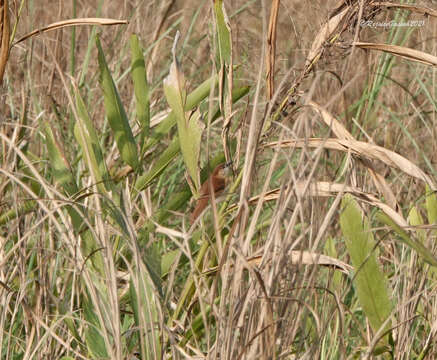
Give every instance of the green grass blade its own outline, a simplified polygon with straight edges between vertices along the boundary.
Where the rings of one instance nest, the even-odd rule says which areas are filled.
[[[50,163],[52,170],[52,174],[55,181],[60,184],[68,196],[71,196],[77,193],[78,189],[73,177],[70,166],[63,153],[59,145],[55,139],[53,132],[48,123],[44,123],[43,126],[48,154],[50,159]]]
[[[168,165],[176,156],[180,150],[179,140],[176,136],[167,148],[158,159],[154,165],[151,170],[150,170],[145,174],[139,177],[138,178],[135,184],[135,188],[137,191],[141,191],[145,189],[155,179],[163,172]]]
[[[191,93],[187,96],[185,106],[185,111],[191,110],[200,104],[209,94],[212,86],[216,86],[218,81],[217,76],[213,76],[206,80],[201,84]],[[147,143],[146,150],[158,143],[163,137],[167,135],[173,126],[176,125],[176,117],[173,111],[158,125],[153,133],[153,138]]]
[[[437,198],[436,193],[431,190],[427,184],[426,186],[426,193],[425,204],[427,212],[428,220],[430,224],[436,224],[437,222]]]
[[[180,147],[187,170],[197,189],[200,189],[200,180],[198,174],[198,164],[200,149],[201,136],[204,126],[200,120],[200,113],[197,111],[191,115],[185,112],[186,93],[184,76],[179,67],[175,54],[173,54],[173,61],[171,65],[170,72],[164,82],[164,91],[167,101],[175,115],[178,131]]]
[[[98,59],[100,71],[100,82],[104,97],[104,101],[105,109],[109,124],[113,132],[122,160],[136,170],[139,165],[136,143],[135,142],[130,125],[119,95],[107,65],[101,45],[98,36],[96,39],[96,43],[98,51]]]
[[[423,244],[411,237],[409,233],[408,233],[400,227],[389,217],[384,213],[378,211],[377,216],[378,220],[387,225],[392,229],[398,234],[401,241],[408,246],[415,250],[424,260],[424,261],[433,266],[437,266],[437,260],[432,254],[430,250],[426,248]]]
[[[410,225],[415,226],[421,226],[425,223],[420,213],[417,208],[413,206],[410,211],[408,217],[408,221]],[[419,241],[423,244],[425,244],[426,237],[426,233],[424,229],[419,229],[417,230],[417,234]]]
[[[161,301],[154,290],[153,283],[144,264],[139,264],[141,269],[135,269],[132,274],[134,279],[130,281],[129,291],[132,302],[132,308],[134,315],[135,322],[139,329],[142,329],[140,335],[143,358],[152,360],[161,358],[161,348],[160,333],[156,326],[160,322],[159,315],[160,312],[159,305]]]
[[[140,147],[144,144],[144,139],[148,137],[150,130],[150,109],[149,88],[147,80],[147,76],[145,67],[145,63],[142,50],[139,44],[138,36],[132,35],[130,40],[131,50],[131,66],[132,76],[136,101],[136,114],[141,128]]]
[[[216,20],[217,28],[217,33],[219,48],[220,59],[220,63],[223,64],[229,65],[231,60],[231,37],[229,23],[224,7],[223,0],[214,0],[214,12]]]
[[[75,124],[74,129],[74,134],[78,142],[82,149],[87,166],[90,172],[93,176],[99,190],[103,193],[111,189],[111,182],[97,134],[81,96],[77,88],[75,91],[76,104],[78,115],[78,120]]]
[[[85,339],[89,353],[90,352],[92,359],[109,359],[108,353],[106,347],[105,341],[101,333],[100,328],[99,322],[91,303],[85,300],[83,301],[84,309],[84,318],[88,324],[85,331]]]
[[[389,297],[389,288],[385,277],[378,265],[375,250],[375,244],[368,220],[364,217],[357,203],[350,195],[346,195],[342,201],[342,212],[340,218],[340,225],[345,238],[346,246],[351,258],[351,260],[356,272],[354,283],[359,301],[367,317],[374,332],[378,331],[383,324],[388,318],[392,310],[392,304]],[[385,325],[385,330],[390,329],[390,323]],[[388,345],[388,337],[386,336],[383,341]]]

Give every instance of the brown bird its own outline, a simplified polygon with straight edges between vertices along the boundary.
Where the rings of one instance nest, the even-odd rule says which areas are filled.
[[[219,196],[225,188],[226,184],[226,165],[223,163],[217,166],[209,177],[202,185],[199,193],[200,195],[198,199],[195,207],[190,216],[190,222],[193,223],[199,216],[208,205],[209,201],[211,197],[211,189],[213,189],[215,197]]]

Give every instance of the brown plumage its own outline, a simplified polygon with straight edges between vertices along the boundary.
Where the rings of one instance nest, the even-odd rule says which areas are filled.
[[[199,194],[200,195],[198,199],[195,207],[190,216],[190,222],[193,223],[208,205],[209,201],[211,197],[210,193],[210,189],[214,189],[214,193],[216,197],[220,195],[223,191],[226,185],[225,164],[219,164],[214,170],[207,180],[202,184]]]

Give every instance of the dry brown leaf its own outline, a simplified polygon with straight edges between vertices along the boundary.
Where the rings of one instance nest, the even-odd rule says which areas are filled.
[[[348,11],[350,7],[347,7],[341,11],[341,12],[334,16],[325,24],[322,27],[315,38],[312,44],[311,49],[306,59],[305,65],[308,66],[321,54],[323,48],[323,44],[330,38]]]
[[[385,44],[379,43],[355,42],[354,41],[353,45],[364,49],[378,50],[386,52],[406,59],[433,66],[437,66],[437,57],[428,53],[413,49],[405,47],[394,45]]]
[[[340,139],[351,140],[356,140],[345,127],[334,117],[327,111],[322,107],[313,101],[309,101],[308,104],[309,105],[317,110],[320,114],[323,120],[327,126],[331,128],[336,137]]]
[[[84,25],[95,25],[106,26],[113,25],[128,24],[128,20],[121,20],[106,18],[76,18],[78,19],[73,19],[56,22],[42,28],[33,31],[25,35],[19,39],[15,42],[14,42],[13,46],[35,35],[51,31],[65,27],[77,26]]]
[[[317,265],[333,267],[338,270],[348,275],[353,268],[352,266],[337,259],[329,256],[313,252],[307,251],[302,251],[294,250],[290,252],[291,262],[294,264],[313,265]],[[259,266],[262,260],[262,256],[256,256],[248,259],[247,261],[250,265],[255,266]]]
[[[387,203],[394,209],[398,209],[396,197],[393,192],[385,180],[383,176],[376,171],[373,167],[371,162],[366,159],[362,161],[367,168],[371,176],[374,183],[378,190],[384,197]],[[322,118],[326,125],[330,127],[337,138],[341,139],[350,140],[355,140],[351,133],[334,117],[330,113],[313,101],[309,101],[309,105],[316,109],[320,114]]]
[[[421,180],[428,184],[432,190],[437,190],[437,188],[431,178],[427,175],[416,165],[404,157],[392,151],[388,150],[383,147],[355,140],[332,139],[311,138],[310,139],[284,140],[280,142],[273,142],[265,144],[264,147],[275,147],[279,146],[283,148],[292,147],[300,147],[325,148],[347,152],[350,152],[355,155],[365,158],[377,160],[381,161],[387,165],[398,169],[411,176]]]
[[[290,252],[290,256],[292,264],[313,265],[317,265],[331,267],[335,269],[340,271],[348,276],[353,267],[352,266],[335,258],[325,255],[308,251],[304,251],[294,250]],[[246,260],[247,264],[251,266],[259,266],[262,261],[262,256],[254,256]],[[215,274],[218,270],[217,266],[207,270],[202,274],[208,275]]]
[[[399,8],[408,10],[417,13],[424,15],[427,15],[437,17],[437,11],[435,10],[419,6],[406,4],[400,4],[385,2],[376,2],[378,3],[373,3],[374,6],[381,6],[389,8]]]
[[[379,200],[374,194],[364,192],[359,189],[358,188],[339,183],[323,182],[318,182],[310,183],[309,187],[306,187],[306,181],[301,181],[293,184],[293,190],[300,196],[306,195],[316,197],[326,197],[335,196],[341,192],[350,194],[354,196],[359,200],[367,203],[380,209],[385,213],[398,225],[404,228],[408,228],[408,224],[401,214],[395,211],[393,208]],[[273,201],[278,199],[280,194],[281,188],[276,188],[266,193],[262,201]],[[258,202],[260,196],[255,196],[249,199],[250,204]],[[228,208],[229,213],[232,211],[238,206],[232,206]]]
[[[270,12],[269,28],[268,32],[267,41],[266,64],[266,75],[267,81],[266,81],[268,97],[270,99],[272,99],[274,92],[274,76],[275,68],[276,52],[277,22],[279,7],[280,0],[273,0]]]

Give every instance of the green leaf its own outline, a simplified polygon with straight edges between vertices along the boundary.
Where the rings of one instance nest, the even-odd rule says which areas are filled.
[[[367,317],[374,332],[378,331],[383,324],[389,317],[392,310],[392,304],[389,297],[389,288],[385,277],[378,265],[375,250],[375,244],[368,220],[364,217],[356,201],[349,195],[345,195],[342,201],[342,212],[340,218],[340,225],[345,238],[346,246],[356,273],[354,280],[354,284],[357,292],[358,299]],[[390,327],[390,321],[383,327],[387,331]],[[383,342],[388,343],[388,338],[386,335]]]
[[[216,86],[218,80],[217,76],[213,76],[206,80],[201,84],[191,93],[186,97],[185,112],[193,109],[197,106],[210,94],[211,86]],[[153,133],[152,139],[147,143],[146,150],[158,143],[162,138],[168,134],[174,125],[176,125],[176,117],[174,111],[171,111],[169,115],[157,126]]]
[[[84,307],[84,318],[88,324],[85,331],[85,340],[89,351],[91,355],[94,359],[109,359],[108,353],[106,347],[105,342],[101,333],[98,319],[94,311],[92,304],[85,300],[83,301]]]
[[[104,97],[104,105],[109,124],[113,132],[122,160],[136,170],[139,165],[137,150],[136,145],[128,119],[117,90],[108,68],[100,42],[98,37],[96,37],[96,43],[98,51],[98,59],[100,71],[100,76],[99,78]]]
[[[425,201],[428,219],[429,223],[432,224],[436,224],[437,222],[437,197],[435,192],[430,189],[428,185],[426,185],[426,201]]]
[[[250,87],[248,86],[241,86],[243,87],[233,88],[232,93],[232,103],[235,103],[243,97],[249,93]],[[218,118],[222,115],[219,106],[216,106],[216,110],[212,113],[214,114],[211,120],[212,121],[216,120]]]
[[[181,252],[180,250],[172,250],[167,252],[162,256],[161,265],[161,270],[162,276],[166,276],[169,272],[171,268],[171,267],[180,256]]]
[[[73,177],[70,166],[53,134],[52,130],[46,121],[43,126],[48,153],[50,161],[50,166],[52,170],[52,174],[55,181],[61,185],[67,195],[71,196],[77,193],[78,189]]]
[[[326,240],[324,248],[324,254],[336,259],[338,256],[335,245],[336,242],[334,238],[330,237],[329,236]],[[331,279],[332,288],[341,293],[342,287],[342,276],[340,272],[338,271],[333,271]]]
[[[214,0],[214,11],[216,19],[218,40],[219,48],[220,60],[221,64],[229,65],[231,61],[231,38],[229,21],[224,7],[223,0]]]
[[[99,190],[104,194],[106,191],[111,190],[112,181],[111,180],[106,165],[103,154],[96,131],[90,118],[88,112],[78,89],[75,89],[76,106],[78,114],[78,120],[75,124],[74,129],[74,133],[75,137],[82,149],[86,165]]]
[[[143,190],[149,186],[151,182],[161,174],[172,160],[173,160],[180,150],[180,146],[178,137],[175,137],[171,143],[158,159],[152,168],[147,173],[140,176],[137,180],[135,184],[135,188],[138,192]]]
[[[185,102],[186,98],[185,81],[184,77],[179,67],[175,54],[173,54],[173,61],[171,65],[169,74],[164,80],[164,92],[168,103],[175,114],[178,131],[180,147],[186,167],[190,176],[194,183],[197,190],[200,188],[200,180],[198,174],[198,164],[200,149],[201,136],[204,126],[200,119],[200,113],[197,111],[191,114],[185,113]]]
[[[132,61],[131,64],[131,72],[134,85],[134,89],[136,101],[136,113],[141,129],[141,136],[140,147],[144,143],[144,139],[149,135],[150,121],[150,110],[149,87],[147,81],[147,77],[144,59],[137,35],[132,35],[130,39]]]
[[[432,254],[430,250],[425,247],[422,243],[416,240],[407,232],[396,224],[392,219],[382,212],[377,212],[377,219],[383,223],[387,225],[392,229],[399,235],[402,242],[407,245],[413,249],[429,264],[433,266],[437,266],[437,260]]]
[[[161,349],[160,332],[157,326],[160,321],[160,315],[161,311],[160,306],[161,298],[156,294],[149,270],[153,265],[148,266],[141,262],[133,269],[129,288],[133,313],[135,321],[140,332],[141,344],[141,349],[144,359],[148,359],[152,360],[161,358]]]
[[[411,226],[420,226],[424,224],[423,218],[415,206],[413,206],[410,211],[408,216],[408,220]],[[421,243],[425,244],[426,237],[426,233],[424,229],[418,229],[417,231],[418,237]]]

